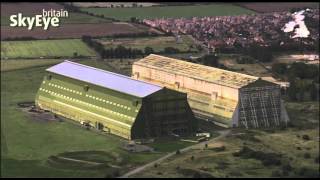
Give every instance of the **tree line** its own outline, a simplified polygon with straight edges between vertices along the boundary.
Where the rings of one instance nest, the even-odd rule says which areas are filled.
[[[125,48],[125,47],[120,45],[115,48],[105,49],[104,45],[97,41],[91,38],[93,37],[90,36],[82,36],[82,41],[95,50],[101,57],[102,58],[132,58],[141,57],[144,53],[139,49]]]
[[[315,100],[319,100],[319,69],[317,65],[307,64],[301,62],[297,62],[290,65],[288,65],[285,63],[277,63],[273,64],[272,69],[273,72],[281,76],[283,76],[289,81],[290,85],[289,89],[288,90],[288,96],[290,100],[294,101]]]
[[[274,52],[293,51],[301,52],[308,51],[314,51],[319,52],[319,40],[314,40],[313,42],[309,44],[305,44],[300,42],[291,42],[287,43],[284,45],[280,45],[280,42],[275,42],[273,43],[269,46],[261,46],[257,44],[252,44],[246,47],[242,47],[241,45],[236,43],[233,47],[223,47],[217,48],[218,52],[223,53],[238,53],[246,55],[256,59],[261,62],[271,62],[273,58]]]
[[[82,36],[82,41],[97,52],[100,56],[102,58],[133,58],[142,57],[142,56],[151,54],[155,52],[153,48],[148,46],[144,48],[144,51],[140,49],[132,48],[127,48],[121,45],[116,46],[118,47],[112,48],[105,48],[103,44],[95,40],[90,36]],[[156,53],[161,54],[171,54],[180,53],[180,50],[176,48],[172,47],[167,47],[162,51]]]

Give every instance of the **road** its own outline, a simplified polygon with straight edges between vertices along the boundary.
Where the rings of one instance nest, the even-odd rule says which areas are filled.
[[[174,151],[156,160],[144,165],[132,170],[121,176],[119,177],[122,178],[128,178],[128,177],[140,172],[149,167],[151,167],[155,165],[153,164],[158,164],[167,159],[175,155],[176,153],[176,151]],[[229,131],[231,130],[225,130],[221,131],[217,131],[221,134],[219,136],[209,140],[210,141],[206,141],[192,145],[180,150],[181,153],[186,152],[192,149],[204,147],[205,145],[206,144],[213,143],[213,142],[218,140],[224,137],[231,132]]]

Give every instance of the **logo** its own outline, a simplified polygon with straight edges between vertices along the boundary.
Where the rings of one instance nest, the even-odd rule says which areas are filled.
[[[43,27],[44,30],[47,30],[50,26],[55,27],[59,27],[60,25],[60,18],[67,18],[69,14],[68,11],[62,9],[58,11],[56,10],[51,9],[47,11],[44,8],[41,15],[36,15],[32,17],[23,16],[23,14],[19,13],[15,15],[11,15],[10,18],[11,23],[10,24],[11,27],[27,27],[28,30],[32,30],[35,27]]]

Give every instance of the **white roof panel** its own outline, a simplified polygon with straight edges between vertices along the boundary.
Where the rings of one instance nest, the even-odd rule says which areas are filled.
[[[162,89],[163,87],[155,85],[145,82],[133,79],[129,77],[122,75],[103,70],[84,65],[69,61],[65,61],[61,63],[47,69],[47,71],[61,75],[78,80],[79,80],[100,86],[117,91],[125,93],[131,95],[139,97],[144,97],[149,95]]]

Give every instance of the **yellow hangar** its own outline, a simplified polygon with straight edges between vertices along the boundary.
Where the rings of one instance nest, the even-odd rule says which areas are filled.
[[[195,115],[202,119],[209,120],[220,126],[229,127],[244,127],[248,128],[271,127],[286,125],[288,118],[281,99],[280,86],[276,84],[263,80],[257,77],[234,72],[197,64],[153,54],[152,54],[133,64],[132,73],[133,78],[145,81],[187,93],[188,97],[188,101]]]

